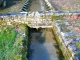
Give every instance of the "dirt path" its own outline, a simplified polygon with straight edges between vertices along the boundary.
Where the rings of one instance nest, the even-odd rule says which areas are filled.
[[[30,49],[29,60],[58,60],[55,49],[53,45],[54,45],[53,42],[53,35],[51,30],[49,29],[44,29],[39,32],[35,32],[31,33],[31,38]]]

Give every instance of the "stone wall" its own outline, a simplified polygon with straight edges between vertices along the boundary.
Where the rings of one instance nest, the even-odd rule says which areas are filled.
[[[15,22],[24,21],[26,20],[26,13],[8,13],[0,15],[0,21],[5,21],[10,22],[17,21]]]
[[[33,28],[40,27],[42,27],[45,26],[43,27],[47,26],[45,27],[52,26],[52,21],[50,17],[52,17],[50,16],[54,14],[50,13],[45,14],[45,12],[40,13],[38,12],[16,12],[14,13],[8,13],[0,15],[0,21],[14,22],[17,22],[24,23]]]
[[[46,27],[44,26],[49,27],[51,27],[53,23],[53,21],[51,17],[53,14],[59,16],[60,15],[64,15],[68,13],[61,13],[57,14],[59,13],[54,13],[50,11],[45,11],[47,12],[16,12],[3,14],[0,14],[0,21],[14,22],[24,23],[28,25],[28,26],[33,28],[40,27]]]

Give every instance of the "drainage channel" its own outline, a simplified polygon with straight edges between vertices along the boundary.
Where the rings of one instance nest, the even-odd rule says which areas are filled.
[[[26,0],[26,1],[23,6],[21,11],[24,12],[31,12],[42,11],[46,11],[50,10],[49,6],[47,5],[45,1],[41,0]]]
[[[53,45],[54,45],[53,42],[53,36],[51,28],[49,29],[50,28],[46,29],[48,28],[42,29],[42,28],[37,30],[36,28],[29,28],[30,35],[29,40],[29,53],[28,60],[58,60],[58,58],[56,52],[56,51]],[[46,10],[46,5],[44,1],[42,0],[29,0],[31,1],[27,4],[29,5],[27,9],[26,10],[26,11],[31,12],[42,11],[46,11],[47,9]],[[26,5],[26,4],[25,3],[25,5]],[[25,11],[25,10],[24,9],[24,11]]]
[[[58,60],[58,58],[56,52],[56,51],[53,45],[55,45],[53,43],[53,39],[54,37],[52,33],[52,29],[50,28],[40,29],[38,30],[34,28],[35,29],[31,28],[30,28],[29,32],[30,30],[30,39],[29,37],[30,41],[29,45],[30,43],[29,50],[29,56],[28,60]]]

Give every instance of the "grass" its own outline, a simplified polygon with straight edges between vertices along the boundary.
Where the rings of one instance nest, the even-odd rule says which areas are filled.
[[[80,42],[77,42],[76,45],[79,50],[80,48]]]
[[[27,60],[27,59],[28,51],[27,53],[28,49],[28,37],[27,36],[25,37],[22,36],[22,35],[24,32],[28,35],[28,29],[26,25],[24,24],[20,24],[22,25],[19,25],[20,30],[18,29],[19,30],[15,30],[15,25],[13,26],[4,26],[0,27],[0,60]]]
[[[12,27],[3,27],[1,28],[0,37],[0,54],[3,56],[0,56],[0,60],[8,59],[8,57],[6,56],[9,56],[10,51],[11,52],[13,46],[14,40],[15,42],[15,38],[17,34],[17,33],[14,29],[13,25]],[[7,54],[8,54],[9,55],[7,55]]]

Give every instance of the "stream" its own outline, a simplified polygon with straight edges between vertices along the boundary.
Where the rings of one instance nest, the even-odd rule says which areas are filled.
[[[29,33],[30,31],[30,38],[29,36],[30,41],[29,39],[30,43],[28,44],[30,44],[29,49],[29,55],[28,60],[58,60],[58,59],[55,48],[54,49],[53,39],[54,37],[52,33],[52,29],[51,28],[49,29],[50,28],[46,29],[48,28],[44,29],[38,29],[38,30],[34,28],[30,28]],[[33,0],[35,1],[31,1],[33,2],[31,3],[29,9],[31,10],[28,10],[32,12],[39,11],[45,11],[46,10],[46,6],[43,0]]]

